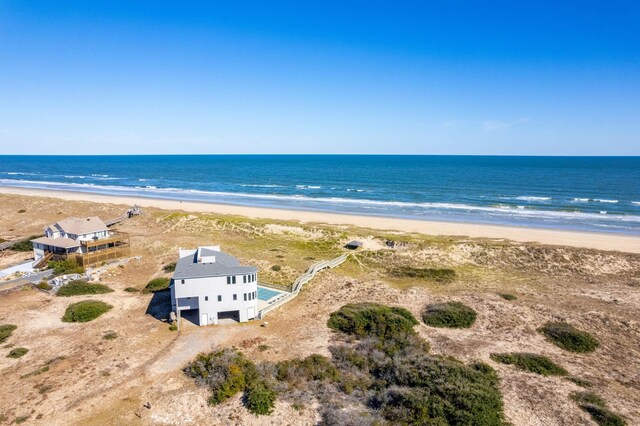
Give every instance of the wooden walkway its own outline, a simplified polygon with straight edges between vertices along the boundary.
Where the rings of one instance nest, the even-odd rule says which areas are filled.
[[[331,260],[317,262],[309,267],[306,272],[297,278],[292,286],[292,292],[278,298],[271,304],[260,310],[257,317],[259,319],[263,319],[266,314],[271,311],[296,297],[304,285],[314,278],[317,273],[328,268],[334,268],[342,264],[349,257],[351,253],[346,253]]]
[[[109,220],[105,221],[105,224],[109,227],[110,227],[123,221],[134,216],[142,214],[142,209],[140,208],[136,205],[134,205],[134,206],[130,208],[124,213],[120,216],[116,218]]]

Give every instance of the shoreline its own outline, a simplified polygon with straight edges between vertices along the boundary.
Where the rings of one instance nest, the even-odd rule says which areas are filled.
[[[196,213],[213,213],[263,219],[290,220],[306,223],[319,223],[331,225],[348,225],[379,230],[393,231],[443,236],[464,236],[474,238],[505,239],[517,242],[531,242],[552,245],[566,246],[632,253],[640,253],[640,236],[609,233],[559,230],[483,224],[433,221],[384,217],[283,209],[190,201],[171,200],[155,198],[95,194],[82,192],[20,188],[0,186],[0,194],[56,198],[64,200],[114,204],[136,205],[167,210],[179,210]]]

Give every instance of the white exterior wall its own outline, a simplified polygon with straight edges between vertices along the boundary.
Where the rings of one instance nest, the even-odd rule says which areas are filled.
[[[239,311],[239,322],[245,322],[255,318],[258,312],[257,281],[247,283],[243,283],[243,275],[238,275],[236,279],[236,284],[227,284],[227,276],[218,277],[198,278],[186,279],[184,285],[180,279],[174,281],[171,291],[174,310],[178,309],[177,304],[178,299],[189,297],[198,298],[199,320],[200,325],[205,325],[202,321],[203,314],[207,314],[207,324],[218,324],[218,312]],[[244,300],[244,293],[250,293],[256,295],[252,300]],[[233,300],[233,294],[237,295],[237,300]],[[218,296],[222,296],[222,301],[218,301]]]

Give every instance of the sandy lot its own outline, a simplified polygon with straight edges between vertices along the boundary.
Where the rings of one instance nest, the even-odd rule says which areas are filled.
[[[568,397],[581,388],[563,378],[538,376],[495,363],[488,358],[492,352],[527,351],[545,354],[569,370],[570,374],[593,382],[592,390],[604,398],[612,410],[626,417],[630,424],[640,424],[640,255],[467,237],[442,237],[360,228],[349,224],[341,226],[219,216],[212,213],[186,213],[147,207],[144,215],[124,222],[118,228],[131,234],[135,258],[121,267],[108,268],[100,280],[115,290],[105,295],[60,298],[29,287],[0,293],[0,324],[10,323],[19,326],[1,348],[0,418],[6,425],[24,417],[25,424],[127,424],[186,425],[205,424],[290,425],[315,424],[319,419],[313,400],[300,412],[280,400],[272,417],[259,418],[247,413],[238,397],[216,407],[207,406],[208,391],[198,387],[180,371],[199,352],[235,345],[255,361],[288,359],[318,353],[326,355],[333,338],[326,324],[329,314],[346,303],[368,301],[404,306],[418,317],[426,304],[453,299],[471,305],[478,313],[477,323],[469,330],[447,330],[418,325],[416,330],[431,343],[434,353],[454,356],[464,361],[483,360],[498,369],[507,419],[517,425],[557,425],[594,424]],[[168,311],[166,294],[147,295],[124,292],[125,287],[143,287],[150,278],[163,275],[162,265],[175,260],[177,248],[216,243],[245,262],[260,265],[260,275],[284,283],[316,260],[327,259],[341,252],[340,244],[351,237],[365,241],[365,249],[338,269],[320,273],[298,298],[267,316],[268,327],[260,327],[260,322],[198,328],[185,322],[180,332],[171,332],[163,319]],[[46,224],[70,216],[98,215],[104,218],[117,217],[127,205],[56,199],[18,195],[0,195],[0,238],[22,238],[39,232]],[[549,320],[565,320],[596,335],[602,345],[592,354],[570,354],[546,342],[536,329]],[[455,268],[459,278],[448,284],[393,277],[387,272],[390,265]],[[68,303],[86,299],[101,299],[115,308],[90,323],[70,324],[59,321]],[[20,359],[5,358],[11,347],[26,347],[30,351]],[[23,258],[25,254],[1,253],[0,262],[6,265]],[[382,243],[389,238],[405,243],[391,250]],[[501,299],[499,292],[509,292],[519,296],[514,302]],[[272,264],[284,266],[280,276],[269,271]],[[119,336],[113,340],[102,339],[111,330]]]

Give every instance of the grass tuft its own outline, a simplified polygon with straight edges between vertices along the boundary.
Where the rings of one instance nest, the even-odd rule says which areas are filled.
[[[550,323],[546,324],[538,330],[546,336],[547,340],[559,347],[568,351],[579,353],[584,353],[593,352],[599,346],[599,342],[589,333],[582,331],[567,323],[561,322]]]
[[[124,291],[132,293],[139,292],[140,290],[138,288],[134,287],[128,287],[124,289]]]
[[[0,326],[0,343],[3,343],[12,335],[13,331],[17,329],[17,326],[12,324],[3,324],[1,325]]]
[[[86,281],[78,280],[74,280],[61,287],[58,291],[56,295],[62,297],[68,297],[80,295],[99,294],[111,293],[113,290],[107,286],[102,284],[92,283],[87,283]]]
[[[472,326],[476,319],[476,312],[470,307],[459,302],[448,302],[444,303],[427,305],[422,317],[423,321],[428,325],[434,327],[459,328],[468,328]]]
[[[153,293],[166,290],[169,288],[171,279],[164,277],[161,277],[150,280],[141,293],[149,294],[147,293]]]
[[[517,300],[517,296],[514,295],[509,293],[500,293],[499,296],[506,300],[510,301]]]
[[[545,376],[565,376],[569,374],[564,368],[556,364],[545,356],[529,353],[503,353],[499,354],[495,353],[490,355],[491,359],[502,364],[514,365],[521,370],[527,371]]]
[[[176,267],[176,262],[171,262],[171,263],[164,265],[163,268],[164,272],[169,273],[171,273],[175,271]]]
[[[104,334],[102,338],[105,340],[113,340],[117,338],[118,336],[116,332],[106,332],[108,333]]]
[[[17,242],[10,247],[11,251],[22,252],[29,252],[33,250],[33,243],[31,243],[31,239],[32,240],[40,237],[36,235],[37,236],[32,236],[30,237]]]
[[[23,356],[30,351],[26,348],[20,347],[19,348],[15,348],[11,350],[7,356],[9,358],[19,358]]]
[[[592,419],[600,426],[625,426],[626,422],[622,417],[610,411],[607,406],[604,400],[598,396],[590,392],[576,392],[571,395],[571,397],[580,407],[582,409],[591,415]]]
[[[406,278],[404,277],[422,279],[434,281],[442,283],[454,281],[457,276],[455,270],[443,268],[417,268],[406,266],[400,266],[389,271],[390,275],[400,278]]]
[[[112,309],[113,306],[101,301],[91,300],[86,300],[69,305],[66,310],[65,314],[62,318],[62,322],[79,322],[81,323],[93,320]]]

